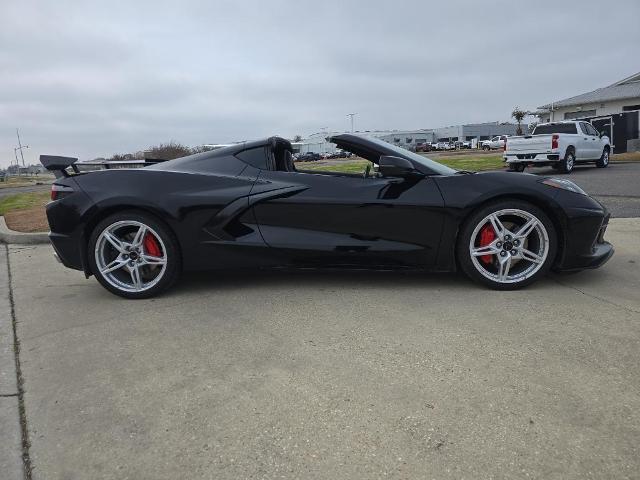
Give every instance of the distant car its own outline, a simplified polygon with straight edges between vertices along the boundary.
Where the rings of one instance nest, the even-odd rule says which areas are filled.
[[[308,152],[303,154],[299,155],[298,160],[302,162],[317,161],[322,159],[321,154],[312,152]]]
[[[495,136],[490,140],[486,140],[482,142],[482,149],[485,151],[494,150],[504,148],[505,142],[508,138],[505,134],[500,136]]]
[[[431,143],[427,142],[417,142],[415,148],[417,153],[418,152],[428,152],[432,150],[432,146]]]

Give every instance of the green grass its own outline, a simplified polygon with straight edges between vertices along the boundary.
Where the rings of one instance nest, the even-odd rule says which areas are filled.
[[[8,212],[18,210],[42,206],[48,202],[50,198],[50,192],[47,191],[43,192],[31,192],[12,195],[0,198],[0,215],[4,215]]]
[[[462,156],[441,157],[436,161],[443,164],[458,170],[465,170],[476,171],[500,169],[504,168],[504,164],[501,155],[481,155],[477,156]],[[362,173],[369,162],[362,159],[356,160],[347,160],[331,165],[326,165],[322,161],[318,162],[301,163],[297,164],[297,169],[300,170],[336,172],[343,173]]]

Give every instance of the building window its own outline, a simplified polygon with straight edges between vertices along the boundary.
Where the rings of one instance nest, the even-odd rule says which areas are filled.
[[[410,137],[406,137],[405,142],[405,143],[409,144],[412,143],[413,139]]]
[[[629,111],[640,110],[640,104],[635,105],[623,106],[622,110],[625,111]]]
[[[394,138],[393,140],[395,143],[399,143],[400,142],[400,138]]]
[[[591,117],[596,115],[596,110],[585,110],[583,111],[565,112],[564,115],[564,120],[573,119]]]

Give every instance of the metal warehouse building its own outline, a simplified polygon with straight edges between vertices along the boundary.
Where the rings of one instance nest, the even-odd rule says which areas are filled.
[[[428,142],[479,141],[487,140],[497,135],[516,135],[518,125],[511,123],[489,122],[483,123],[451,126],[433,129],[401,130],[371,131],[359,131],[354,133],[359,135],[372,136],[402,147],[410,149],[415,148],[416,144]],[[336,135],[342,132],[319,132],[313,134],[301,141],[293,144],[294,150],[301,153],[311,152],[320,153],[333,153],[335,145],[326,142],[325,138],[332,135]],[[527,131],[527,125],[522,125],[523,131]]]
[[[610,138],[614,153],[623,153],[629,151],[640,151],[640,126],[639,122],[640,102],[640,72],[608,86],[539,107],[537,114],[542,123],[572,119],[584,119],[590,121],[596,129]]]

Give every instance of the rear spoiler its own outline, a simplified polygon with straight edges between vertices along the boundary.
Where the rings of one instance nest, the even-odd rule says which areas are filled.
[[[40,161],[44,167],[48,170],[53,171],[56,177],[68,176],[66,169],[71,166],[75,173],[79,173],[79,168],[75,165],[78,160],[77,158],[60,156],[42,155],[40,157]]]
[[[91,162],[77,164],[78,159],[73,157],[56,156],[46,155],[40,155],[40,161],[47,170],[53,171],[57,178],[69,176],[67,168],[71,167],[74,173],[79,174],[80,170],[79,166],[87,167],[102,166],[105,170],[122,165],[137,165],[142,167],[162,162],[167,160],[161,159],[155,159],[147,158],[141,160],[102,162],[97,163]]]

